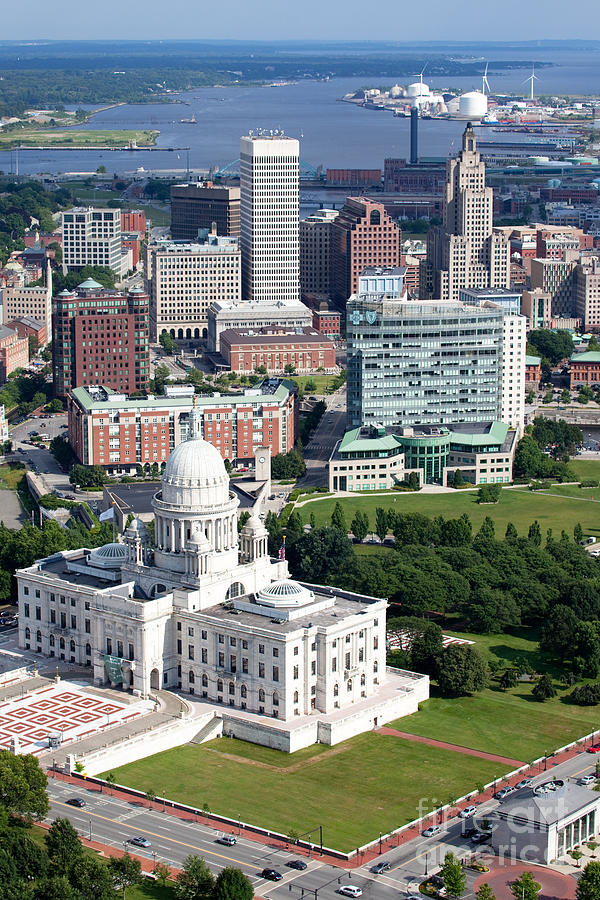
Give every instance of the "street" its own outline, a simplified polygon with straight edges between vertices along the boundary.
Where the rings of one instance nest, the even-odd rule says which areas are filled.
[[[82,835],[120,849],[129,849],[138,856],[179,866],[189,854],[200,854],[215,873],[229,864],[239,867],[252,881],[255,893],[273,900],[301,897],[305,891],[328,900],[333,900],[340,885],[349,884],[359,886],[368,900],[389,900],[400,891],[417,892],[424,875],[434,873],[441,867],[445,853],[452,850],[460,859],[476,852],[486,853],[486,844],[476,847],[462,835],[463,820],[455,818],[444,824],[440,835],[430,838],[418,837],[351,871],[321,862],[319,856],[307,859],[308,867],[304,872],[291,869],[285,864],[300,856],[279,847],[252,841],[242,834],[235,845],[227,848],[217,842],[220,832],[200,823],[162,812],[160,804],[153,810],[104,792],[86,789],[85,784],[73,785],[49,778],[48,790],[51,803],[48,823],[58,816],[67,817]],[[559,765],[551,766],[534,776],[534,785],[554,778],[575,779],[594,771],[596,758],[592,754],[581,753]],[[498,800],[491,800],[479,805],[477,816],[479,821],[499,806]],[[284,876],[278,883],[260,878],[262,868],[274,868]],[[135,835],[143,835],[152,843],[149,848],[132,847],[126,843]],[[390,862],[392,869],[386,873],[375,876],[370,869],[379,860]],[[84,797],[87,806],[80,810],[66,803],[72,797]],[[473,896],[469,889],[464,897]]]
[[[63,413],[53,415],[45,420],[38,417],[29,418],[10,429],[9,437],[13,444],[12,461],[25,463],[26,467],[37,474],[46,486],[48,494],[57,489],[62,492],[74,493],[67,474],[63,471],[54,457],[44,444],[31,445],[30,440],[30,432],[36,431],[40,434],[46,434],[51,438],[61,434],[67,437],[67,415]],[[89,500],[89,495],[81,494],[82,499],[85,495]]]
[[[330,396],[323,398],[327,405],[327,409],[303,452],[307,469],[306,473],[298,482],[299,486],[307,485],[328,486],[328,472],[327,463],[336,444],[342,437],[346,429],[346,389],[345,385]]]

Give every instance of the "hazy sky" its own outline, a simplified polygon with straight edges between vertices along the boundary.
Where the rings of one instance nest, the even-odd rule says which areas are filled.
[[[48,39],[177,39],[182,38],[247,39],[394,39],[402,41],[419,40],[520,40],[598,37],[600,18],[598,0],[581,0],[572,7],[560,0],[505,0],[501,3],[469,0],[379,0],[373,3],[362,0],[209,0],[103,0],[99,4],[93,0],[28,0],[25,5],[9,0],[3,5],[0,37],[7,40]],[[575,14],[569,17],[571,7]]]

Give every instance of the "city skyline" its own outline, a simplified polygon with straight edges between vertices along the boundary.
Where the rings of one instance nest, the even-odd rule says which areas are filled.
[[[186,0],[175,0],[170,4],[168,18],[161,15],[165,7],[154,0],[147,0],[143,20],[136,7],[127,8],[113,0],[106,0],[101,24],[94,22],[93,39],[124,39],[155,40],[186,39],[197,23],[202,39],[219,40],[277,39],[310,40],[388,40],[395,21],[402,35],[410,34],[411,40],[434,40],[442,34],[445,40],[475,41],[480,40],[515,41],[515,22],[519,23],[519,40],[586,39],[582,22],[597,11],[593,0],[581,0],[577,17],[570,21],[563,14],[563,6],[554,0],[543,4],[537,0],[526,8],[512,0],[495,9],[489,7],[474,16],[472,6],[465,3],[449,6],[437,0],[430,4],[426,19],[419,7],[399,7],[390,0],[380,3],[377,16],[370,21],[363,16],[364,8],[357,0],[337,1],[326,5],[310,0],[296,7],[265,0],[251,6],[238,0],[230,0],[226,22],[219,18],[207,19],[202,9],[198,10],[195,23],[192,10]],[[22,14],[18,7],[7,8],[3,18],[3,40],[89,40],[92,22],[87,7],[70,0],[62,0],[57,9],[35,0],[28,8],[31,14],[27,20],[35,25],[36,31],[33,35],[24,30]],[[433,20],[437,24],[433,35],[431,26]]]

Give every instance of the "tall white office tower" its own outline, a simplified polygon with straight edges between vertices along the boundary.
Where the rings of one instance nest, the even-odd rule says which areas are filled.
[[[266,136],[243,136],[240,142],[242,290],[243,298],[260,302],[298,302],[300,297],[299,280],[299,140],[280,135]]]

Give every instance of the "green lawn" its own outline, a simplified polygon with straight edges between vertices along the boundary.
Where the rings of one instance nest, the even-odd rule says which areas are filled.
[[[359,508],[367,514],[371,525],[375,523],[375,509],[380,506],[401,513],[418,512],[428,516],[457,517],[467,512],[476,531],[487,515],[494,520],[498,536],[503,537],[507,523],[512,522],[520,534],[526,534],[530,523],[537,518],[543,533],[551,527],[558,536],[563,528],[570,534],[577,521],[581,523],[586,534],[600,535],[600,508],[586,500],[588,492],[583,492],[584,500],[579,503],[569,497],[525,490],[503,489],[498,504],[477,504],[477,491],[466,491],[438,494],[408,493],[393,493],[340,498],[348,525]],[[337,499],[333,498],[308,503],[298,509],[305,521],[313,511],[318,524],[328,524]]]
[[[299,388],[305,389],[305,393],[309,395],[323,395],[327,393],[327,389],[335,377],[332,375],[318,375],[296,376],[284,376],[298,384]],[[316,388],[313,390],[306,391],[305,386],[307,381],[312,380],[316,384]]]
[[[9,463],[0,465],[0,489],[5,489],[16,490],[17,486],[25,474],[26,470],[24,465],[21,463]]]
[[[235,740],[222,739],[205,744],[180,747],[113,770],[117,782],[143,790],[153,790],[168,797],[201,807],[206,802],[211,810],[285,833],[293,829],[301,833],[322,824],[324,844],[347,852],[367,841],[415,818],[422,799],[428,809],[473,789],[478,782],[488,782],[508,771],[506,766],[451,751],[435,749],[391,736],[367,733],[332,748],[312,747],[289,756],[276,751]],[[225,753],[240,759],[226,758]]]
[[[600,481],[600,460],[571,459],[569,463],[569,467],[574,473],[576,478],[580,480],[593,479]]]
[[[521,684],[505,693],[498,688],[491,688],[470,697],[451,699],[433,697],[422,705],[418,713],[396,721],[393,725],[403,731],[442,740],[528,762],[570,742],[599,727],[598,708],[579,707],[563,702],[559,696],[540,704],[531,698],[531,685]],[[503,641],[500,635],[497,639],[499,644]],[[564,697],[565,691],[558,691]]]
[[[25,127],[17,131],[8,132],[4,134],[0,133],[0,147],[5,150],[16,146],[33,147],[53,146],[58,148],[63,146],[70,147],[126,147],[134,140],[138,146],[149,146],[155,144],[158,131],[154,130],[125,130],[111,129],[77,130],[70,128],[47,128]]]

